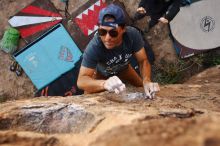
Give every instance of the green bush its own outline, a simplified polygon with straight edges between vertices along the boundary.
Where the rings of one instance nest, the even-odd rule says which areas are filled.
[[[193,75],[207,68],[218,65],[220,64],[220,55],[216,53],[214,52],[216,51],[211,51],[209,52],[200,54],[189,58],[183,59],[179,59],[175,62],[169,63],[164,60],[161,60],[160,63],[157,64],[152,66],[152,77],[154,81],[159,83],[162,84],[172,84],[179,83],[183,82],[186,78],[188,78]]]

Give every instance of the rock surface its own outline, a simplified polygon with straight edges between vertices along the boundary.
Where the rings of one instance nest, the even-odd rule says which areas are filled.
[[[0,51],[0,98],[11,98],[11,100],[0,104],[0,145],[27,146],[112,146],[143,146],[147,145],[152,146],[220,146],[220,128],[219,124],[220,118],[220,66],[209,69],[193,77],[184,84],[166,85],[161,87],[161,91],[157,94],[155,99],[151,100],[140,98],[131,98],[134,100],[127,100],[121,97],[131,97],[129,96],[116,95],[105,92],[96,94],[66,97],[47,97],[33,98],[34,87],[31,82],[25,75],[18,77],[8,69],[11,61],[9,55]],[[150,42],[154,41],[153,47],[157,58],[167,58],[175,61],[175,55],[169,39],[166,26],[160,24],[150,31],[148,38]],[[0,36],[2,36],[4,31],[8,26],[7,19],[12,15],[33,0],[0,0]],[[132,16],[137,6],[138,1],[133,1],[121,0],[125,5],[130,15]],[[73,12],[86,1],[74,0],[70,0],[70,12]],[[143,88],[137,88],[129,87],[127,94],[135,93],[139,96],[143,92]],[[58,0],[52,0],[56,7],[63,9],[62,3]],[[137,23],[143,27],[145,23],[146,19]]]
[[[213,77],[211,72],[219,72],[219,66],[209,69],[210,74],[200,73],[204,78],[211,79],[216,82],[201,83],[197,84],[200,79],[200,75],[191,78],[194,83],[171,85],[162,86],[160,91],[157,95],[155,99],[151,100],[142,98],[130,101],[125,99],[118,100],[121,96],[106,92],[96,94],[75,96],[71,97],[40,97],[40,98],[11,101],[0,105],[1,110],[0,113],[0,144],[19,145],[34,145],[32,142],[36,141],[36,145],[43,145],[49,143],[48,145],[83,146],[93,145],[96,146],[131,146],[136,145],[140,146],[148,144],[154,146],[177,146],[175,145],[183,146],[187,145],[200,146],[215,146],[219,145],[220,139],[220,128],[219,124],[220,116],[220,89],[219,91],[220,82]],[[143,92],[143,88],[136,88],[130,87],[126,93]]]

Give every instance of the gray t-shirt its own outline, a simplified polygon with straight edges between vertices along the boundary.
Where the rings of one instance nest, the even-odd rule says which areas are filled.
[[[139,31],[133,27],[127,26],[126,31],[123,36],[123,41],[121,45],[115,48],[111,49],[106,49],[97,33],[95,34],[93,39],[90,41],[85,50],[83,55],[82,66],[89,68],[95,69],[102,74],[107,77],[118,74],[118,73],[127,67],[131,58],[133,54],[137,52],[143,47],[144,47],[144,43],[141,35]]]

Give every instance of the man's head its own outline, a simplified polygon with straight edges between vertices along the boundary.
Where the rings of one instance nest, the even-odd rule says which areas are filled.
[[[125,31],[125,17],[123,9],[116,5],[112,4],[108,6],[100,11],[98,23],[99,25],[98,33],[103,43],[107,49],[111,49],[121,44],[123,39],[123,34]]]

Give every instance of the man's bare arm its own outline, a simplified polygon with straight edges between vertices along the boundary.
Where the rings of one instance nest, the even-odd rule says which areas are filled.
[[[94,72],[95,74],[95,69],[91,69],[83,66],[81,66],[77,82],[77,86],[81,89],[85,91],[85,93],[93,93],[100,92],[105,90],[103,84],[104,86],[105,80],[98,80],[93,78]]]
[[[136,52],[135,55],[139,64],[140,71],[143,79],[143,85],[145,93],[146,98],[154,98],[155,93],[159,91],[160,89],[158,83],[155,83],[151,82],[151,67],[149,62],[148,61],[145,51],[144,46],[140,51]]]
[[[135,53],[135,56],[137,60],[139,65],[140,71],[143,81],[143,83],[151,82],[151,67],[146,55],[146,53],[144,47],[142,49]]]

